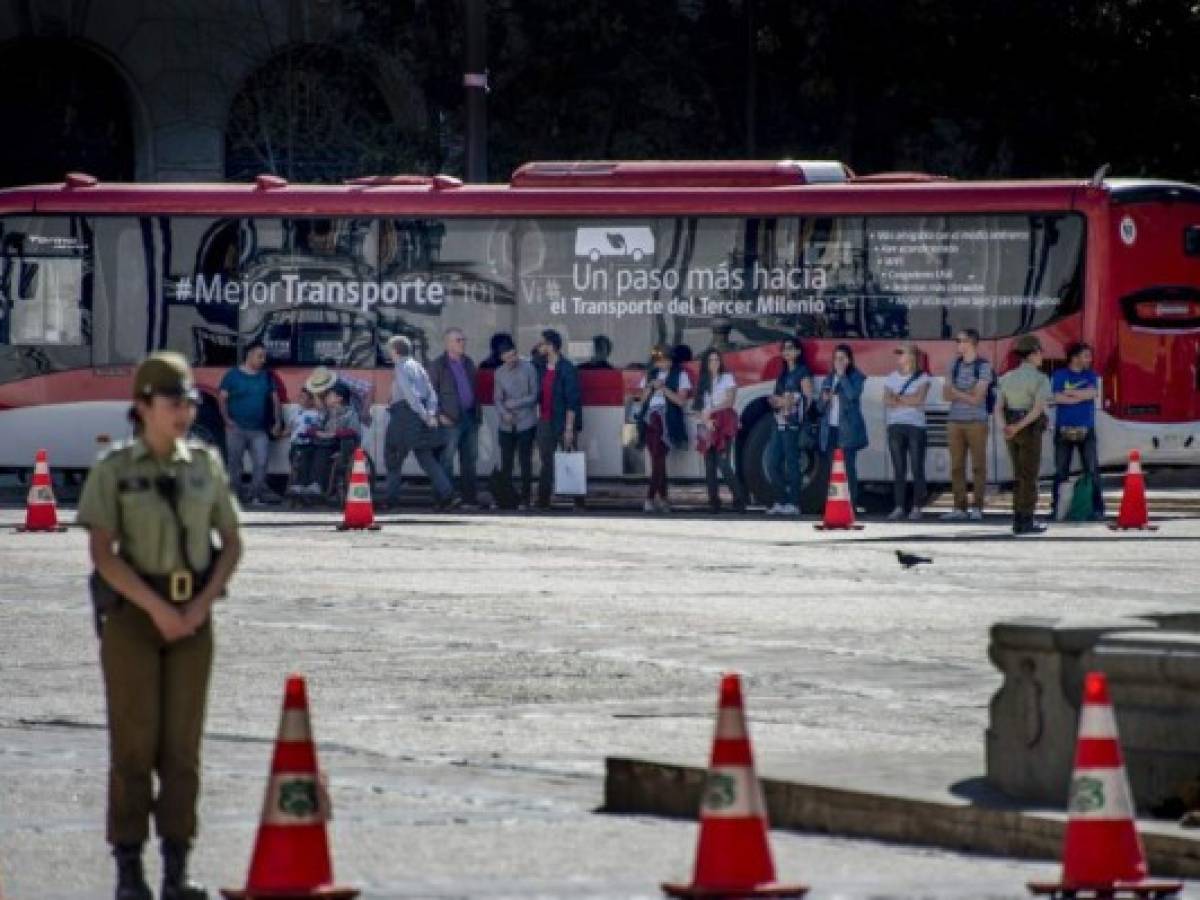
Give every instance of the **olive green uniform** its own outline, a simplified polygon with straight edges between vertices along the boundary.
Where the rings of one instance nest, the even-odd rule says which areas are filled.
[[[148,614],[127,600],[105,617],[101,635],[101,662],[105,680],[110,738],[108,838],[112,844],[141,844],[147,839],[149,814],[153,808],[159,837],[186,844],[195,836],[200,763],[199,754],[213,649],[212,622],[206,622],[194,635],[172,643],[165,642]],[[200,443],[177,441],[170,459],[158,460],[139,438],[106,454],[90,471],[78,508],[77,523],[109,532],[116,537],[119,555],[149,582],[182,570],[204,572],[212,562],[211,531],[230,531],[238,526],[238,513],[218,451]],[[175,478],[178,518],[183,525],[188,560],[182,559],[176,514],[157,484],[165,476]],[[151,772],[157,772],[160,786],[157,802],[152,795]]]
[[[1015,479],[1013,502],[1014,515],[1020,517],[1032,517],[1036,509],[1043,437],[1047,421],[1044,413],[1039,419],[1022,429],[1012,438],[1006,440]],[[1031,364],[1025,363],[1001,377],[998,388],[1006,411],[1028,413],[1040,399],[1044,406],[1051,399],[1051,384],[1048,377]]]

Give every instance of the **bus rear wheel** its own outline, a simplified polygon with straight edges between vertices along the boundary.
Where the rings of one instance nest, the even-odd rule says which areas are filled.
[[[775,420],[771,415],[764,415],[751,426],[742,447],[739,461],[742,480],[756,503],[769,507],[777,502],[776,488],[771,479],[769,461],[770,443],[776,429]],[[824,487],[820,482],[818,454],[815,449],[801,449],[801,484],[800,509],[807,514],[814,514],[822,511],[825,498]]]

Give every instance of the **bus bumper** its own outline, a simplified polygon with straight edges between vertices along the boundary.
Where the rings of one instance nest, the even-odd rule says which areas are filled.
[[[1148,423],[1117,420],[1105,413],[1097,412],[1098,449],[1101,467],[1118,467],[1126,464],[1130,450],[1139,450],[1144,465],[1157,466],[1200,465],[1200,422],[1182,423]]]

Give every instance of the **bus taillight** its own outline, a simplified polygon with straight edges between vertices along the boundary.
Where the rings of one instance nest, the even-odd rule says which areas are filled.
[[[1147,319],[1174,319],[1187,318],[1195,316],[1200,305],[1188,302],[1182,303],[1146,301],[1139,303],[1137,309],[1139,317]]]
[[[1121,303],[1127,322],[1134,327],[1175,330],[1200,328],[1200,289],[1179,286],[1148,289],[1123,298]]]

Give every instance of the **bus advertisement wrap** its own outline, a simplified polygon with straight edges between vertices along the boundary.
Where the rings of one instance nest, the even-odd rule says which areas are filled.
[[[177,349],[210,381],[235,363],[247,343],[261,340],[289,392],[317,365],[357,373],[387,391],[387,339],[404,334],[421,361],[440,354],[446,329],[462,329],[470,355],[484,361],[492,335],[507,332],[526,356],[552,327],[581,371],[591,469],[625,475],[639,468],[618,443],[626,402],[655,345],[677,346],[684,357],[717,347],[739,383],[740,447],[755,445],[781,338],[797,336],[814,371],[825,372],[835,343],[848,343],[863,362],[869,407],[898,342],[917,342],[935,379],[953,362],[954,334],[972,328],[1001,372],[1011,366],[1012,339],[1030,333],[1042,340],[1053,368],[1073,340],[1092,341],[1105,388],[1099,411],[1105,455],[1135,446],[1149,459],[1190,460],[1200,408],[1192,387],[1200,337],[1194,232],[1200,189],[1166,182],[852,183],[816,188],[745,184],[715,190],[686,180],[657,189],[604,190],[554,182],[433,192],[407,187],[304,189],[302,204],[289,186],[269,195],[236,186],[145,186],[133,197],[103,184],[69,197],[52,186],[13,191],[0,222],[0,417],[13,446],[9,466],[23,458],[27,417],[44,415],[71,431],[74,415],[108,417],[86,434],[109,437],[123,428],[126,372],[151,349]],[[939,472],[944,408],[933,403],[929,472]],[[878,434],[862,461],[866,472],[888,465]],[[90,457],[90,445],[63,438],[78,461]],[[1148,241],[1148,234],[1179,235],[1179,240]]]

